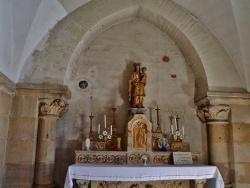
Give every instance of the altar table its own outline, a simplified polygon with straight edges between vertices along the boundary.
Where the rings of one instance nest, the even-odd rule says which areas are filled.
[[[68,167],[64,188],[73,188],[73,179],[83,180],[100,181],[142,181],[177,180],[191,180],[208,179],[205,187],[210,188],[224,188],[224,183],[220,173],[216,166],[192,166],[187,165],[183,166],[173,165],[164,166],[154,165],[143,166],[131,165],[106,165],[102,164],[98,165],[94,164],[75,164]]]

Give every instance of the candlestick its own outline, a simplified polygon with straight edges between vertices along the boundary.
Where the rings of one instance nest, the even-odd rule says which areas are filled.
[[[174,118],[176,130],[178,130],[177,126],[177,122],[176,117],[175,115]]]
[[[182,126],[183,135],[184,137],[184,126]]]
[[[171,132],[173,136],[173,125],[171,125]]]
[[[112,135],[112,124],[110,127],[110,135]]]
[[[98,124],[98,134],[100,134],[100,124]]]
[[[156,132],[158,133],[162,133],[160,123],[159,115],[159,111],[161,109],[159,109],[157,104],[157,109],[155,109],[157,112],[157,127]]]
[[[92,123],[92,119],[95,117],[92,115],[92,111],[91,114],[91,116],[89,116],[90,120],[90,133],[89,138],[92,142],[94,138],[93,136]]]
[[[116,108],[114,107],[112,108],[113,112],[113,124],[112,122],[113,128],[112,126],[113,129],[112,130],[115,134],[116,132],[116,122],[115,118],[116,120],[115,115]]]
[[[161,109],[159,109],[157,104],[157,110],[156,108],[157,114],[157,123],[159,126],[159,111]]]
[[[104,115],[104,127],[106,130],[106,115]]]

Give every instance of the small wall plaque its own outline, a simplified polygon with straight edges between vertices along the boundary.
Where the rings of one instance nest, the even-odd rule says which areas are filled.
[[[192,161],[192,156],[191,152],[173,152],[173,157],[174,165],[183,165],[190,164],[194,163]]]

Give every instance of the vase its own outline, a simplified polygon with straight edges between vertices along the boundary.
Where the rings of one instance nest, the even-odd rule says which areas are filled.
[[[121,145],[121,137],[117,137],[117,145],[116,149],[117,151],[121,151],[122,150]]]

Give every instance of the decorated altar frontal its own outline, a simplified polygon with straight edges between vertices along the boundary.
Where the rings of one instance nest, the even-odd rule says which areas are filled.
[[[184,180],[194,180],[194,187],[199,187],[212,188],[224,188],[223,180],[219,171],[216,166],[196,166],[192,165],[182,166],[174,166],[172,165],[166,166],[146,165],[148,166],[138,165],[111,165],[79,164],[75,164],[68,167],[64,188],[73,188],[73,178],[81,182],[77,183],[82,187],[88,187],[90,181],[97,182],[106,182],[107,186],[105,187],[113,187],[107,185],[112,183],[115,184],[120,185],[122,184],[117,182],[133,182],[134,187],[139,187],[139,182],[152,181],[151,182],[169,180],[167,181]],[[148,183],[146,187],[156,187],[152,184]],[[180,184],[173,187],[183,187],[181,182]]]

